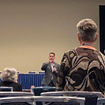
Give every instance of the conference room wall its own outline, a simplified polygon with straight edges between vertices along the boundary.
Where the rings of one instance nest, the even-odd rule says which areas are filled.
[[[55,61],[59,63],[60,63],[61,59],[63,55],[66,51],[70,50],[79,45],[76,35],[77,30],[76,29],[76,24],[80,19],[85,18],[91,18],[96,21],[99,27],[99,5],[101,5],[105,4],[105,0],[0,0],[0,71],[1,71],[6,67],[14,67],[21,73],[26,73],[30,71],[41,72],[40,68],[43,62],[49,61],[48,60],[48,55],[50,51],[54,51],[56,53],[56,57]],[[95,42],[94,47],[98,48],[99,50],[99,39]]]

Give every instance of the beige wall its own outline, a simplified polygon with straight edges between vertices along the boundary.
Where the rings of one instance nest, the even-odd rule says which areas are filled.
[[[54,51],[56,53],[56,57],[55,61],[59,63],[60,63],[63,53],[79,45],[76,35],[76,24],[80,19],[85,18],[91,18],[95,20],[98,25],[99,23],[99,5],[105,4],[105,0],[0,0],[0,70],[1,72],[3,68],[8,67],[15,67],[19,72],[24,73],[31,71],[39,72],[41,67],[42,63],[47,61],[48,59],[48,54],[50,51]],[[94,45],[98,50],[99,48],[99,40],[97,40],[97,41]]]

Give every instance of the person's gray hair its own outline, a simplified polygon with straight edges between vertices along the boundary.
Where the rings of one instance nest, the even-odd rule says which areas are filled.
[[[77,23],[77,29],[79,33],[82,40],[85,41],[91,42],[94,41],[95,36],[97,31],[97,26],[95,22],[91,19],[83,19]]]
[[[14,68],[5,68],[2,72],[0,76],[1,80],[6,81],[15,81],[17,78],[17,70]]]

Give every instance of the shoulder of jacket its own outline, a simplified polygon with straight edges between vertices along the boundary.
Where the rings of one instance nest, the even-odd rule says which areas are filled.
[[[67,56],[69,58],[73,58],[76,54],[77,53],[75,49],[69,51],[65,53],[64,52],[64,56]]]

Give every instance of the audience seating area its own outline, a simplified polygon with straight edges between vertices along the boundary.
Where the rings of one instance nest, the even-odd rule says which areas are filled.
[[[33,88],[33,92],[32,93],[30,92],[17,92],[9,91],[5,92],[7,91],[0,92],[0,105],[105,105],[105,99],[101,93],[102,92],[96,92],[80,91],[55,91],[55,87],[35,87],[37,88]],[[41,94],[42,95],[40,96],[36,96],[36,94],[36,92]],[[41,91],[36,91],[36,90],[40,90]],[[40,94],[37,94],[38,95],[40,95]],[[46,92],[47,91],[49,92]]]
[[[81,92],[81,93],[79,92],[79,94],[82,94],[82,97],[80,97],[76,94],[78,94],[78,92],[72,91],[70,92],[68,92],[69,95],[68,96],[64,95],[64,96],[58,95],[60,96],[57,96],[53,94],[53,96],[49,95],[51,96],[44,95],[46,96],[32,96],[31,94],[27,96],[28,95],[23,93],[25,92],[22,92],[18,93],[21,95],[19,96],[20,95],[15,96],[14,98],[13,93],[14,94],[16,95],[16,92],[8,92],[10,93],[6,92],[9,94],[11,94],[13,95],[9,95],[9,97],[0,97],[0,105],[36,105],[36,102],[41,102],[42,104],[43,105],[105,105],[105,98],[100,97],[100,93],[96,92],[97,93],[93,92]],[[72,97],[70,94],[72,93],[73,95]],[[21,94],[20,93],[22,93],[23,95],[22,97]],[[3,95],[1,92],[0,94]],[[67,92],[66,90],[66,94],[67,94]],[[64,92],[62,93],[64,94]]]
[[[30,89],[30,88],[33,84],[35,87],[36,88],[32,88],[32,92],[15,92],[11,91],[10,87],[6,87],[8,88],[2,87],[1,86],[0,97],[0,105],[105,105],[105,99],[100,92],[95,92],[79,91],[54,91],[56,90],[55,87],[45,87],[41,86],[41,82],[43,78],[44,74],[43,72],[37,74],[34,72],[30,72],[27,74],[19,74],[18,72],[18,82],[22,85],[23,89]],[[7,90],[7,88],[10,89],[7,91],[5,91],[4,88]],[[2,91],[3,89],[3,93]]]

